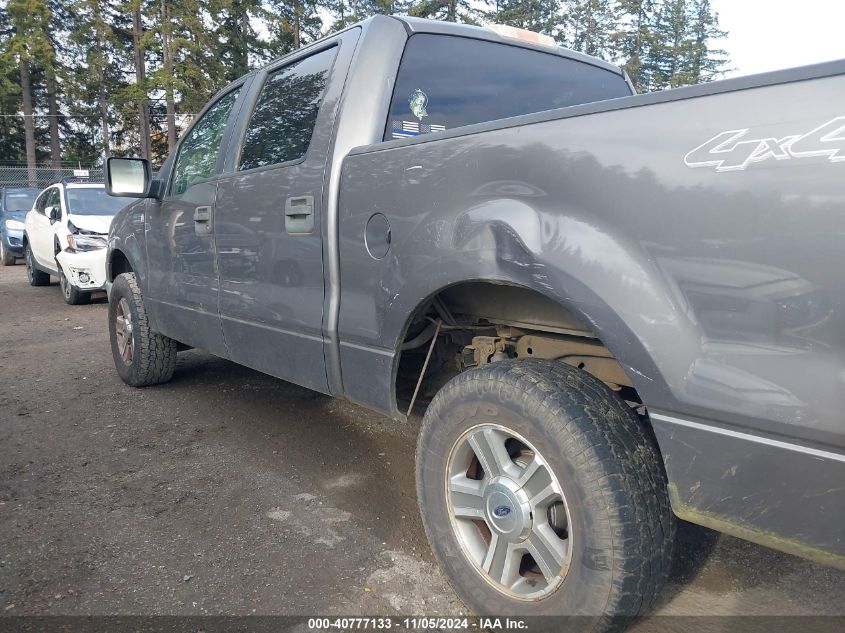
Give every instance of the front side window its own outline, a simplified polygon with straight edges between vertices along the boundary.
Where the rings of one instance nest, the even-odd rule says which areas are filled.
[[[61,209],[61,198],[60,191],[56,186],[50,190],[45,203],[45,208],[54,207]]]
[[[270,74],[262,90],[246,131],[238,170],[244,170],[302,159],[307,152],[330,71],[337,49],[333,47],[297,61]]]
[[[593,65],[552,54],[517,46],[453,36],[425,34],[416,34],[408,41],[400,66],[383,140],[408,137],[526,114],[630,95],[631,89],[621,75]]]
[[[191,129],[181,144],[174,170],[174,174],[170,190],[170,195],[181,195],[195,182],[214,177],[221,143],[232,108],[237,98],[240,89],[235,89],[219,99]]]
[[[50,195],[51,190],[47,189],[41,193],[38,197],[34,206],[35,210],[39,213],[44,214],[47,203],[47,199]]]

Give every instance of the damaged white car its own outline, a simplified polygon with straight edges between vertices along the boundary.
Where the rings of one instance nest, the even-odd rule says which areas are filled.
[[[72,179],[67,179],[46,188],[38,197],[25,219],[24,252],[29,282],[34,286],[49,285],[51,276],[58,277],[65,302],[76,305],[90,302],[91,292],[105,290],[106,278],[105,269],[107,236],[113,216],[130,201],[108,196],[103,185]]]

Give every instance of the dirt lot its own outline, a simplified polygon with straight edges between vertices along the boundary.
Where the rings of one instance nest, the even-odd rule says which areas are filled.
[[[324,397],[197,351],[181,353],[174,380],[169,385],[137,391],[122,384],[113,368],[107,331],[105,299],[79,307],[64,305],[57,287],[31,288],[21,265],[0,269],[0,605],[5,615],[88,614],[456,614],[465,610],[433,563],[417,512],[412,478],[416,421],[399,424],[350,404]],[[660,609],[667,614],[845,614],[845,573],[690,526],[681,531],[678,563]]]

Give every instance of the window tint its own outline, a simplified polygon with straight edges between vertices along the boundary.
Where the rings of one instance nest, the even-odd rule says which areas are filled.
[[[170,193],[174,195],[180,195],[190,187],[194,182],[214,176],[221,142],[232,107],[240,89],[236,89],[219,99],[192,128],[181,144],[175,167]]]
[[[401,138],[525,114],[630,95],[631,90],[622,76],[601,68],[555,55],[509,45],[452,36],[416,34],[408,42],[400,65],[384,139]]]
[[[298,61],[269,75],[260,95],[245,135],[239,168],[243,170],[300,159],[306,154],[330,71],[336,52],[334,47]]]

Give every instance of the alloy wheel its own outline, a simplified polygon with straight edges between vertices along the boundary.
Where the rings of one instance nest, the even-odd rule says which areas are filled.
[[[121,358],[126,365],[131,365],[134,353],[134,348],[133,325],[127,299],[123,296],[118,303],[115,313],[115,332],[118,349]]]
[[[446,492],[449,515],[455,535],[465,555],[477,570],[493,587],[512,598],[537,601],[553,593],[562,583],[571,561],[572,547],[569,512],[559,481],[542,455],[521,435],[500,425],[483,424],[470,428],[457,440],[450,453],[447,469]]]

